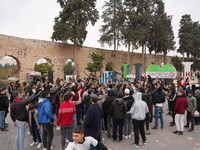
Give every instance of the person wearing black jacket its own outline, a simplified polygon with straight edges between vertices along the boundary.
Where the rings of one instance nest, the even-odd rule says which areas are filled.
[[[197,106],[196,111],[200,112],[200,91],[198,88],[195,92],[195,97],[197,101]],[[200,117],[194,117],[195,125],[200,125]]]
[[[161,129],[165,128],[164,127],[163,112],[163,106],[165,105],[163,105],[165,101],[165,95],[162,91],[162,89],[160,86],[155,93],[153,95],[154,99],[153,97],[153,101],[155,108],[155,126],[151,129],[157,129],[158,127],[158,118],[160,118],[161,125]]]
[[[31,96],[24,100],[22,100],[22,96],[19,93],[15,95],[13,102],[11,105],[10,110],[10,114],[11,118],[14,123],[15,127],[17,127],[16,140],[16,149],[19,150],[24,150],[24,142],[26,130],[27,123],[29,119],[28,114],[28,112],[26,106],[30,103],[31,103],[41,95],[42,91],[38,91],[35,95],[36,91],[37,90],[33,89],[33,94]]]
[[[106,99],[102,105],[104,114],[104,116],[106,116],[104,120],[105,124],[105,129],[106,127],[105,131],[107,128],[107,135],[110,139],[111,135],[111,123],[112,119],[111,112],[112,114],[111,110],[111,106],[114,100],[115,99],[116,99],[115,95],[115,91],[113,90],[108,90],[107,92],[108,94],[106,98]]]
[[[122,141],[123,129],[124,124],[124,120],[126,113],[127,109],[126,104],[123,99],[124,94],[122,93],[124,92],[119,92],[117,95],[117,99],[114,100],[111,107],[111,111],[113,116],[113,140],[116,141],[117,139],[117,129],[119,126],[119,141]]]
[[[8,131],[6,130],[5,121],[5,116],[7,109],[7,104],[6,99],[4,93],[5,95],[5,90],[1,88],[0,91],[0,127],[1,131]]]

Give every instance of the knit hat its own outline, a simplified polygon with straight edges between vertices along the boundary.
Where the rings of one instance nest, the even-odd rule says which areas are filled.
[[[125,90],[125,94],[128,94],[126,95],[130,94],[130,91],[127,87]]]

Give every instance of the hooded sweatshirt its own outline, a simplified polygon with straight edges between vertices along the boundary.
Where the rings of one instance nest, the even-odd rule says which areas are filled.
[[[195,97],[193,96],[189,97],[188,95],[187,100],[188,104],[187,111],[190,112],[194,113],[195,109],[196,111],[197,105],[197,101]]]
[[[123,99],[124,98],[118,98],[114,100],[111,107],[111,111],[113,116],[113,118],[122,119],[125,117],[127,109],[126,105]]]
[[[54,121],[54,118],[52,114],[52,106],[48,98],[44,98],[40,101],[42,102],[39,102],[38,109],[38,119],[39,123],[44,124],[49,123]]]
[[[128,112],[126,113],[130,113],[132,115],[132,119],[138,120],[140,121],[145,119],[146,117],[146,113],[150,112],[149,111],[148,107],[146,103],[147,102],[142,101],[142,93],[138,92],[135,94],[134,95],[135,102],[131,108],[132,109]]]

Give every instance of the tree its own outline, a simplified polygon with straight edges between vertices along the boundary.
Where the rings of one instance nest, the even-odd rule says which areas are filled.
[[[46,75],[50,72],[52,71],[52,66],[48,63],[43,63],[39,64],[36,64],[35,67],[35,71],[40,72],[41,72],[42,75]]]
[[[185,14],[187,15],[183,15],[180,21],[179,38],[179,45],[180,45],[178,50],[176,51],[179,52],[182,54],[183,54],[183,61],[184,59],[184,54],[186,53],[188,58],[191,53],[191,51],[195,51],[192,49],[194,48],[193,45],[193,25],[191,17],[189,14]]]
[[[66,65],[65,63],[64,70],[64,74],[67,75],[72,75],[74,70],[74,66],[72,61],[69,61]]]
[[[113,68],[112,63],[108,63],[106,66],[105,70],[108,71],[113,71]]]
[[[114,51],[118,50],[118,46],[120,46],[120,41],[122,37],[121,31],[122,33],[122,27],[124,22],[124,18],[123,9],[122,0],[109,0],[109,2],[105,1],[105,6],[104,4],[103,8],[107,8],[103,11],[102,17],[104,24],[105,25],[102,25],[100,30],[101,34],[99,42],[103,45],[102,46],[105,44],[107,44],[110,46],[114,45]]]
[[[150,54],[154,51],[155,53],[155,64],[157,64],[157,59],[156,57],[157,53],[163,53],[163,57],[164,63],[165,65],[165,58],[168,52],[168,51],[173,50],[175,49],[174,44],[175,46],[174,38],[174,34],[172,28],[171,22],[172,16],[168,16],[166,12],[165,11],[165,7],[163,2],[161,1],[163,0],[158,0],[156,3],[155,12],[153,16],[152,21],[150,32],[150,38],[149,38],[147,46],[148,46]]]
[[[60,5],[62,9],[58,17],[55,18],[55,24],[53,28],[54,31],[51,38],[54,40],[58,41],[67,42],[70,40],[74,44],[73,57],[74,62],[76,62],[75,57],[76,46],[78,45],[82,45],[86,38],[87,32],[86,27],[90,22],[93,26],[98,19],[98,12],[96,8],[96,0],[57,0]]]
[[[103,54],[97,51],[95,52],[91,52],[89,58],[90,56],[91,62],[88,63],[86,68],[89,72],[94,73],[95,73],[95,76],[97,72],[100,72],[101,74],[101,70],[103,67],[103,63],[104,59],[105,59]]]
[[[171,61],[173,65],[176,69],[176,70],[180,72],[184,70],[183,69],[182,61],[178,56],[174,56],[171,60]]]

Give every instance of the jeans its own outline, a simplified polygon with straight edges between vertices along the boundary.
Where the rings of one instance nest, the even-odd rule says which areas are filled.
[[[189,126],[191,121],[191,129],[194,130],[194,126],[195,122],[194,121],[194,117],[191,112],[188,112],[187,110],[187,122],[186,126],[190,127]]]
[[[145,118],[146,126],[146,130],[149,130],[149,126],[150,118],[150,113],[148,113],[150,112],[146,113],[146,120]]]
[[[24,150],[24,142],[26,130],[26,126],[27,122],[24,121],[20,121],[16,120],[17,131],[16,136],[16,150]]]
[[[183,131],[184,129],[184,114],[176,114],[175,117],[175,122],[177,130],[178,131]]]
[[[49,123],[47,124],[42,124],[43,132],[42,138],[43,142],[43,147],[46,148],[48,149],[46,150],[50,150],[51,148],[51,146],[54,134],[53,131],[53,124]]]
[[[124,123],[124,119],[113,118],[113,140],[117,140],[117,128],[119,127],[118,131],[119,133],[119,140],[122,140],[123,129]]]
[[[140,132],[143,142],[146,142],[146,138],[144,128],[144,120],[139,121],[141,120],[137,120],[133,119],[134,131],[135,140],[135,144],[139,144],[139,134]]]
[[[36,128],[38,127],[36,123],[33,123],[31,126],[32,133],[33,137],[33,141],[36,142],[41,143],[41,137],[38,129]]]
[[[72,137],[73,125],[69,126],[61,126],[61,142],[62,150],[65,150],[66,136],[67,134],[69,138],[68,140],[71,141],[72,139]]]
[[[77,125],[81,125],[80,121],[82,114],[82,108],[78,107],[80,108],[76,108],[76,113],[77,121]]]
[[[111,137],[111,132],[112,124],[111,126],[112,121],[112,117],[109,115],[107,115],[107,136],[110,137]]]
[[[124,128],[125,134],[124,132],[125,136],[127,136],[131,134],[131,123],[132,125],[131,121],[132,123],[132,118],[130,114],[126,114],[124,126]]]
[[[4,125],[5,121],[5,110],[0,110],[0,129],[6,128],[5,127],[5,123]]]
[[[158,128],[158,118],[160,118],[161,128],[164,128],[164,124],[163,115],[163,107],[157,107],[156,105],[155,110],[155,128]]]

